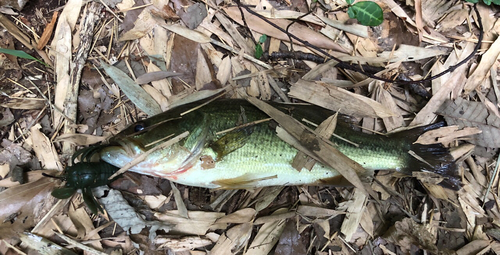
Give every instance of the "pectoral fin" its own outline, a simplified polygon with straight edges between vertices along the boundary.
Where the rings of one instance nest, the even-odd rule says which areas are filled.
[[[217,161],[220,161],[223,157],[245,145],[249,138],[251,133],[247,128],[242,128],[244,129],[235,130],[228,133],[221,137],[217,140],[213,142],[209,145],[217,154]]]
[[[256,186],[259,181],[277,178],[277,175],[274,175],[266,177],[260,177],[258,178],[253,174],[248,173],[235,178],[225,179],[211,182],[214,184],[219,185],[220,185],[220,189],[249,189],[256,188]]]

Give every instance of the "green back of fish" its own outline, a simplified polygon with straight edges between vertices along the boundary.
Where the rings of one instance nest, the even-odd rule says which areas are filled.
[[[275,129],[276,123],[272,121],[265,122],[240,129],[219,134],[219,132],[234,128],[240,125],[268,118],[267,115],[246,101],[234,100],[218,100],[181,116],[181,114],[200,104],[191,104],[182,106],[170,111],[157,115],[133,125],[116,136],[113,140],[119,140],[122,136],[133,137],[139,141],[145,146],[149,144],[152,146],[156,145],[155,141],[160,141],[167,137],[174,136],[189,130],[192,134],[184,141],[184,145],[188,148],[195,146],[196,142],[208,131],[208,138],[206,143],[221,152],[222,156],[242,147],[247,144],[257,145],[259,146],[246,146],[250,148],[260,147],[262,151],[270,147],[289,148],[289,145],[276,136]],[[339,150],[368,169],[403,169],[408,168],[409,157],[407,153],[412,143],[401,137],[386,137],[378,135],[372,135],[356,131],[340,118],[336,128],[335,133],[359,146],[356,146],[336,138],[330,139],[337,145]],[[334,113],[319,107],[307,105],[295,105],[273,104],[273,106],[299,120],[306,119],[312,123],[319,124]],[[144,128],[140,133],[135,130]],[[142,125],[138,129],[136,125]]]

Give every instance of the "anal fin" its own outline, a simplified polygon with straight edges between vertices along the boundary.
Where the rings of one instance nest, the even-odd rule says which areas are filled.
[[[330,185],[338,187],[349,187],[353,186],[346,178],[341,175],[338,175],[338,176],[322,179],[319,180],[315,183],[313,184],[320,185]]]
[[[220,189],[250,189],[255,188],[257,187],[257,183],[260,181],[277,178],[277,175],[256,178],[254,174],[247,173],[238,177],[213,181],[212,183],[220,186],[219,190]]]

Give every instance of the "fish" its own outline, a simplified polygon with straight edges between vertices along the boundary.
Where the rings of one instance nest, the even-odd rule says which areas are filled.
[[[86,156],[97,154],[101,160],[117,167],[122,168],[141,155],[146,157],[131,167],[129,171],[167,179],[180,184],[215,189],[249,189],[270,186],[313,185],[331,185],[344,186],[349,184],[338,171],[320,162],[316,162],[311,169],[296,169],[291,164],[299,151],[276,135],[277,124],[266,114],[244,99],[218,99],[201,105],[197,102],[179,106],[162,113],[137,122],[112,137],[107,144],[89,148]],[[343,116],[338,119],[335,132],[330,141],[339,151],[362,166],[368,175],[373,175],[375,170],[393,170],[408,175],[413,171],[427,171],[437,173],[444,177],[443,186],[454,189],[460,188],[460,183],[457,177],[457,167],[447,148],[440,144],[423,145],[414,143],[418,136],[427,131],[445,125],[440,123],[386,135],[377,135],[365,133],[355,129],[347,117]],[[312,123],[319,124],[336,112],[312,105],[275,103],[269,102],[272,106],[300,121],[311,128],[316,128]],[[169,146],[161,146],[161,143],[187,131],[188,135],[180,141]]]

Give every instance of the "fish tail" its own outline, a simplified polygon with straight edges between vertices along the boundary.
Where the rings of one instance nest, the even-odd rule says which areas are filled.
[[[444,178],[440,185],[446,188],[457,190],[461,187],[460,177],[455,158],[450,153],[449,149],[445,147],[440,143],[432,144],[420,144],[415,142],[419,136],[428,131],[436,129],[445,126],[444,120],[436,123],[396,133],[392,135],[406,140],[410,143],[409,154],[406,168],[401,170],[402,173],[410,175],[414,171],[432,172],[437,174]]]
[[[431,144],[427,145],[414,143],[411,146],[409,161],[408,163],[412,171],[419,171],[436,173],[445,179],[439,183],[443,187],[455,190],[459,190],[461,186],[460,176],[458,172],[458,168],[454,158],[450,153],[449,149],[440,144]]]

